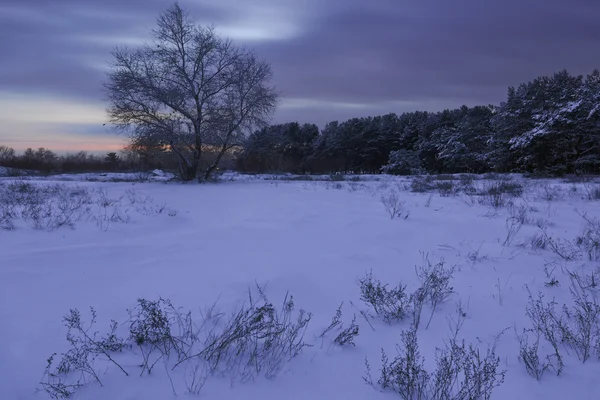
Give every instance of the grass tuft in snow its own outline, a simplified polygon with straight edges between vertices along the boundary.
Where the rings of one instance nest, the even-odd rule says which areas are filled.
[[[386,193],[381,196],[381,203],[383,204],[384,208],[389,215],[391,219],[397,218],[406,219],[408,218],[410,214],[406,206],[405,202],[400,200],[400,195],[395,189],[391,189]]]
[[[534,329],[524,329],[522,333],[516,335],[520,345],[519,356],[519,361],[523,363],[528,374],[539,381],[548,370],[554,368],[551,357],[546,355],[546,360],[540,358],[539,350],[541,331]],[[534,342],[530,344],[529,334],[531,334],[535,337]]]
[[[339,332],[333,340],[333,343],[339,346],[355,346],[354,340],[359,334],[359,325],[356,324],[356,315],[354,315],[350,325],[346,328],[343,327],[342,318],[342,312],[343,302],[338,308],[330,324],[323,331],[319,336],[323,341],[326,336],[333,332]]]
[[[582,216],[586,222],[585,226],[581,234],[576,238],[575,243],[580,249],[586,253],[590,261],[596,261],[600,260],[600,221],[596,218],[588,217],[585,213],[580,216]]]
[[[522,184],[515,182],[502,180],[484,184],[482,189],[479,193],[479,203],[496,209],[504,207],[510,203],[512,199],[522,197],[524,188]]]

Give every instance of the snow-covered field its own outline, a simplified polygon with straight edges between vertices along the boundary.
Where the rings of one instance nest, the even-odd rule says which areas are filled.
[[[569,272],[577,271],[582,280],[599,272],[600,262],[575,243],[586,224],[582,214],[590,220],[600,217],[600,201],[587,199],[593,184],[512,179],[526,186],[522,196],[501,199],[513,203],[496,208],[462,192],[442,196],[438,191],[411,193],[409,178],[376,177],[365,181],[304,182],[230,175],[220,184],[79,182],[27,181],[35,185],[65,185],[76,193],[89,192],[91,199],[72,228],[34,229],[35,222],[14,218],[12,230],[0,230],[0,399],[41,399],[49,397],[40,387],[48,357],[56,352],[55,362],[70,349],[62,317],[78,308],[85,325],[90,318],[89,306],[97,312],[97,324],[88,332],[108,333],[111,319],[118,321],[117,333],[127,339],[129,312],[141,297],[148,300],[167,299],[187,312],[198,325],[212,303],[224,314],[239,306],[258,285],[265,288],[267,297],[280,309],[287,292],[293,296],[296,311],[302,308],[313,315],[303,337],[308,346],[296,357],[283,364],[280,373],[268,380],[263,372],[247,383],[232,377],[232,364],[209,376],[196,399],[393,399],[401,396],[378,386],[382,347],[392,360],[403,331],[410,330],[412,316],[387,324],[361,300],[359,282],[368,272],[391,288],[402,282],[411,294],[421,285],[415,272],[431,263],[455,268],[450,285],[454,292],[434,310],[425,303],[417,336],[426,371],[433,372],[436,367],[436,348],[443,348],[450,334],[449,321],[464,320],[458,337],[479,348],[482,358],[497,338],[498,373],[506,371],[504,382],[493,391],[492,399],[600,399],[600,364],[595,349],[600,343],[591,342],[592,354],[584,364],[571,346],[559,344],[564,367],[559,377],[551,367],[539,381],[529,375],[519,357],[519,334],[533,326],[526,313],[530,290],[535,301],[540,291],[548,302],[554,297],[559,315],[563,304],[573,305]],[[187,398],[192,374],[189,367],[174,368],[175,356],[160,358],[151,374],[142,373],[140,348],[135,346],[111,355],[129,376],[101,355],[91,364],[102,385],[92,380],[75,391],[74,398],[123,400]],[[334,344],[338,329],[321,338],[341,303],[343,329],[349,327],[355,314],[359,332],[352,347]],[[382,202],[382,196],[400,206],[402,216],[391,219]],[[542,335],[539,352],[542,363],[553,351]],[[545,249],[532,249],[530,238],[537,235],[548,242]],[[365,357],[369,362],[375,387],[365,384]],[[474,180],[475,188],[492,184],[491,180]],[[595,287],[585,289],[594,300]],[[71,382],[81,374],[70,374]],[[12,183],[7,177],[0,185]]]

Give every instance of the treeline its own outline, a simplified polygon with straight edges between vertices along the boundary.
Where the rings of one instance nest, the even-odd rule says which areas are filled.
[[[525,172],[544,174],[600,174],[600,72],[596,70],[587,76],[572,76],[566,70],[549,77],[542,77],[509,89],[507,99],[498,106],[491,105],[460,108],[438,112],[412,112],[329,122],[321,131],[315,124],[289,123],[269,126],[253,133],[239,146],[234,146],[220,160],[220,169],[234,169],[248,173],[278,173],[285,172],[302,174],[361,173],[383,173],[401,174],[446,173]],[[100,156],[82,152],[60,156],[45,148],[28,149],[20,155],[7,146],[0,146],[0,166],[51,173],[145,171],[157,168],[177,173],[179,159],[164,147],[144,138],[133,141],[123,151]],[[205,146],[200,166],[209,165],[218,159],[216,150]]]
[[[11,147],[0,145],[0,167],[6,167],[12,169],[15,174],[20,174],[23,170],[45,174],[61,173],[112,172],[144,172],[156,169],[177,173],[178,169],[178,159],[174,153],[168,151],[163,147],[137,141],[133,142],[118,153],[110,152],[103,155],[98,155],[83,151],[59,155],[49,149],[42,147],[36,149],[28,148],[22,153],[18,153]],[[236,152],[231,150],[221,157],[221,168],[234,169]],[[211,148],[204,151],[203,165],[214,162],[217,155]]]
[[[443,173],[526,172],[555,175],[576,173],[583,174],[600,174],[600,72],[596,70],[587,76],[572,76],[566,70],[549,77],[542,77],[509,89],[506,101],[498,105],[467,107],[439,112],[414,112],[329,122],[321,132],[315,124],[289,123],[270,126],[255,132],[246,139],[236,167],[241,171],[252,173],[280,172],[303,173],[376,173],[385,172],[397,174],[430,173]]]
[[[20,170],[34,171],[44,173],[71,173],[94,172],[123,172],[136,171],[143,169],[141,161],[138,155],[130,151],[123,151],[119,154],[111,152],[103,156],[88,153],[84,151],[62,155],[58,155],[49,149],[41,147],[37,149],[28,148],[21,154],[16,153],[14,149],[9,147],[0,145],[0,166],[14,169],[16,174]]]

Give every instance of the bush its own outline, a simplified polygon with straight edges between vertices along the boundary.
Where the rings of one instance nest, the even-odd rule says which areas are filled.
[[[394,289],[389,289],[387,284],[383,284],[378,280],[373,277],[372,272],[368,272],[359,282],[361,294],[360,299],[366,304],[372,308],[378,316],[382,317],[385,322],[389,324],[393,322],[403,320],[408,314],[410,303],[410,299],[406,292],[406,287],[399,283]]]

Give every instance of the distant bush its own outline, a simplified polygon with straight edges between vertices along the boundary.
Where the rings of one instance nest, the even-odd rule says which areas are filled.
[[[4,146],[0,146],[0,167],[5,167],[12,171],[12,175],[16,176],[24,171],[31,173],[41,173],[45,174],[56,173],[79,173],[110,172],[125,172],[146,171],[156,169],[174,169],[174,166],[169,164],[166,159],[160,159],[156,157],[150,157],[141,149],[125,148],[120,153],[110,152],[103,156],[90,153],[83,151],[59,155],[49,149],[42,147],[36,149],[28,148],[21,154],[17,154],[14,149]]]
[[[439,193],[441,197],[447,197],[457,193],[458,189],[453,180],[446,180],[446,181],[436,182],[435,186]]]
[[[586,183],[585,182],[584,187],[585,192],[587,200],[595,201],[600,200],[600,184]]]

